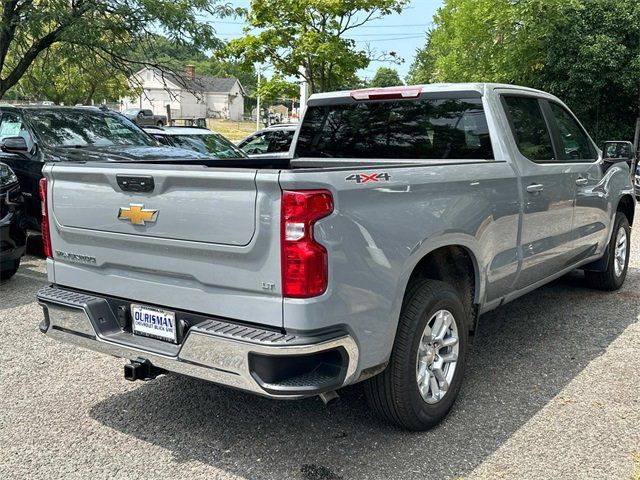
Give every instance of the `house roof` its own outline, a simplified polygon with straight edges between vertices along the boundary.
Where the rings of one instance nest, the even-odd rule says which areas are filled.
[[[170,72],[157,72],[167,80],[177,85],[190,91],[206,93],[210,92],[221,93],[226,93],[230,92],[238,80],[232,77],[213,77],[196,74],[194,80],[189,80],[184,73],[182,74]],[[244,89],[240,83],[240,87],[244,95]]]

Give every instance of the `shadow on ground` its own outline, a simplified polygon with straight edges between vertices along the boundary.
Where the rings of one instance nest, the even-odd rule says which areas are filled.
[[[0,311],[21,306],[30,304],[34,301],[37,290],[47,283],[47,277],[46,273],[38,269],[39,264],[43,263],[38,259],[30,256],[26,256],[21,259],[21,264],[16,275],[7,280],[0,281]]]
[[[107,426],[172,451],[178,461],[198,460],[232,474],[248,478],[322,480],[362,478],[443,478],[468,474],[554,397],[639,316],[640,294],[632,288],[640,279],[640,269],[630,270],[625,289],[615,293],[604,293],[585,289],[579,273],[561,279],[482,318],[480,332],[475,340],[463,389],[451,414],[439,427],[424,433],[408,433],[380,422],[369,411],[360,388],[356,386],[343,390],[339,401],[326,408],[317,398],[294,402],[280,402],[261,398],[184,377],[162,377],[127,393],[111,397],[92,408],[91,416]]]

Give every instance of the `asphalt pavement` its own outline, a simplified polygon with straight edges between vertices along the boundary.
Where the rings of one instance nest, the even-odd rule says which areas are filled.
[[[338,401],[326,407],[318,398],[299,401],[273,401],[180,376],[163,376],[151,382],[127,382],[121,373],[124,361],[56,342],[37,331],[42,312],[34,300],[36,290],[46,282],[43,259],[28,256],[15,278],[0,285],[0,471],[0,478],[61,479],[143,478],[148,479],[296,479],[300,480],[477,478],[482,479],[631,479],[640,457],[640,237],[634,234],[629,275],[623,289],[612,294],[587,289],[577,272],[482,317],[469,360],[469,367],[460,397],[449,417],[438,427],[425,433],[408,433],[379,421],[369,410],[359,386],[344,389]]]

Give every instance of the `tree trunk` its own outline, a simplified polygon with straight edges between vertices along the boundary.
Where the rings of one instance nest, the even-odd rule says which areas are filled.
[[[83,104],[87,105],[91,105],[92,103],[93,97],[97,88],[97,83],[92,81],[90,90],[86,96],[84,101]]]

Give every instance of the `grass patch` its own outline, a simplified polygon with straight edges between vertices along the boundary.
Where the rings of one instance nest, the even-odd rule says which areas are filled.
[[[236,121],[217,119],[207,119],[207,124],[208,128],[219,133],[228,139],[234,142],[241,140],[256,130],[256,122]]]
[[[640,480],[640,452],[634,454],[634,465],[632,474],[631,479],[634,480]]]

